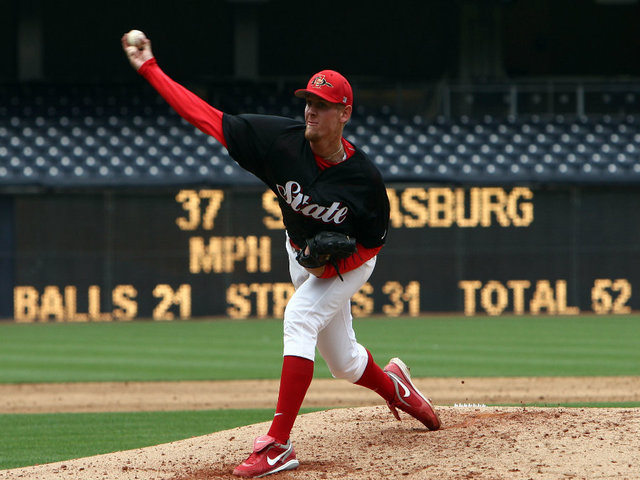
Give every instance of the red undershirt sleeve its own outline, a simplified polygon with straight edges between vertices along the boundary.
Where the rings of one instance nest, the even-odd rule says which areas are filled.
[[[222,125],[223,112],[211,106],[195,94],[171,79],[160,69],[155,58],[151,58],[144,63],[138,71],[178,114],[187,121],[203,132],[214,137],[226,148],[227,144],[224,137]]]
[[[382,247],[382,246],[371,248],[366,248],[358,243],[356,253],[345,259],[339,260],[337,263],[341,274],[353,270],[357,268],[378,254]],[[332,265],[326,264],[324,272],[320,276],[319,278],[329,278],[337,276],[337,271]]]

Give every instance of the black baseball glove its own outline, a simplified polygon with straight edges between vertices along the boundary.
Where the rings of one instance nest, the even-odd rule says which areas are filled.
[[[338,267],[337,261],[348,257],[356,252],[356,242],[355,238],[349,236],[338,232],[322,231],[306,241],[306,245],[309,249],[309,253],[305,255],[305,249],[300,250],[296,257],[299,264],[306,268],[316,268],[330,263],[336,270],[341,280],[343,280]]]

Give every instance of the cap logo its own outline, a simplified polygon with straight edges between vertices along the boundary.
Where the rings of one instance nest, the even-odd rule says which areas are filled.
[[[325,86],[328,87],[333,88],[333,85],[327,81],[324,75],[319,75],[315,77],[314,77],[310,83],[312,87],[320,88]]]

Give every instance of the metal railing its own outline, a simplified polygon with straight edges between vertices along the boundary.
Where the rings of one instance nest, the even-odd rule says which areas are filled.
[[[516,83],[500,85],[444,85],[440,90],[440,114],[448,118],[464,115],[475,116],[490,115],[507,116],[530,115],[613,115],[640,114],[640,82],[595,83],[580,81],[574,82],[549,82],[537,84],[520,84]]]

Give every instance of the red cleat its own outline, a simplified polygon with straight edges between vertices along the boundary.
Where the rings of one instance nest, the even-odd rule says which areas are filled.
[[[411,380],[409,369],[399,358],[393,358],[383,370],[391,379],[395,386],[395,399],[391,402],[386,402],[394,416],[399,420],[401,420],[396,408],[401,410],[414,417],[422,423],[430,430],[438,430],[442,424],[430,400],[420,393]]]
[[[264,435],[254,439],[254,444],[253,451],[247,460],[234,469],[233,474],[241,477],[256,478],[262,477],[282,471],[294,469],[299,466],[299,462],[296,458],[295,452],[289,439],[285,445],[276,442],[275,438],[268,435]]]

